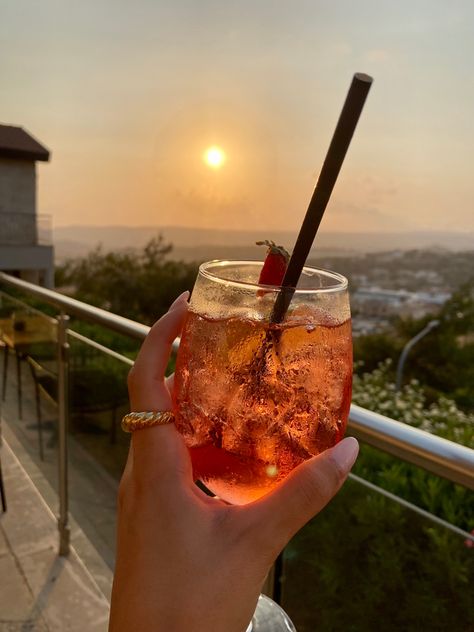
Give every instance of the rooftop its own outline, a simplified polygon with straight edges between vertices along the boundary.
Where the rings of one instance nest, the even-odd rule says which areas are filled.
[[[22,127],[0,124],[0,157],[23,160],[42,161],[48,161],[50,157],[50,151],[44,146]]]

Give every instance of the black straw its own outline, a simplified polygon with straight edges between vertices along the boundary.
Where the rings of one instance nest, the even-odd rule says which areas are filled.
[[[283,321],[317,232],[339,173],[373,80],[370,76],[362,73],[356,73],[353,78],[330,145],[300,231],[282,283],[282,288],[276,299],[271,318],[271,322],[278,323]]]

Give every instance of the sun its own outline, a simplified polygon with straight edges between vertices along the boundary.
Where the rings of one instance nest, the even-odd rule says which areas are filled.
[[[211,168],[216,169],[221,168],[227,158],[224,152],[220,147],[216,146],[211,146],[204,152],[203,159],[206,164]]]

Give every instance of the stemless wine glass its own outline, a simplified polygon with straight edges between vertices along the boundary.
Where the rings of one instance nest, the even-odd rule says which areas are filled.
[[[255,500],[270,490],[301,462],[336,444],[344,436],[350,404],[352,379],[352,346],[350,312],[346,278],[337,273],[308,267],[304,268],[283,322],[272,323],[272,311],[280,287],[258,285],[262,262],[238,261],[212,261],[201,265],[191,298],[176,364],[174,400],[177,427],[184,437],[192,458],[194,475],[219,497],[233,504],[241,504]]]

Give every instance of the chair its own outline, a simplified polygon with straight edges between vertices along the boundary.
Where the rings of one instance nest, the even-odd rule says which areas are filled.
[[[109,430],[109,440],[112,445],[116,440],[116,420],[118,408],[127,401],[126,395],[120,395],[121,390],[117,377],[102,369],[92,366],[70,367],[69,376],[69,410],[81,419],[87,414],[111,410],[111,416]],[[40,459],[44,461],[43,433],[44,429],[41,408],[41,397],[46,398],[51,404],[58,405],[58,375],[29,356],[27,360],[34,381],[37,418],[38,439]]]
[[[6,496],[5,488],[3,478],[1,462],[1,454],[0,457],[0,492],[2,509],[4,513],[7,511],[7,507]]]
[[[41,409],[41,395],[53,404],[57,405],[57,395],[58,391],[57,376],[53,371],[40,364],[29,355],[26,360],[30,368],[35,388],[35,398],[37,418],[37,423],[39,450],[40,460],[44,461],[43,432],[43,423]]]
[[[15,354],[17,365],[17,386],[18,408],[18,414],[20,419],[22,419],[22,378],[21,363],[26,357],[13,347],[10,348]],[[10,345],[2,340],[0,343],[0,348],[3,348],[3,356],[4,354],[3,363],[2,390],[2,401],[5,401],[6,397],[6,393]]]
[[[6,319],[1,319],[0,330],[0,337],[4,348],[2,398],[5,402],[8,370],[9,351],[13,352],[16,358],[18,407],[18,417],[22,420],[22,362],[27,361],[28,356],[34,355],[36,358],[47,359],[56,354],[56,321],[44,315],[23,310],[23,312],[15,312]]]
[[[70,399],[71,409],[81,420],[85,415],[110,410],[109,441],[113,445],[116,441],[116,421],[118,408],[128,400],[128,396],[121,395],[125,381],[108,371],[103,367],[90,366],[86,366],[73,368],[70,372]]]
[[[2,401],[5,401],[6,387],[7,380],[8,360],[8,348],[4,341],[0,338],[0,348],[3,352],[3,361],[2,384]]]
[[[4,513],[7,511],[6,493],[4,483],[1,462],[1,448],[3,444],[2,426],[1,409],[1,404],[0,407],[0,493],[2,509]]]

